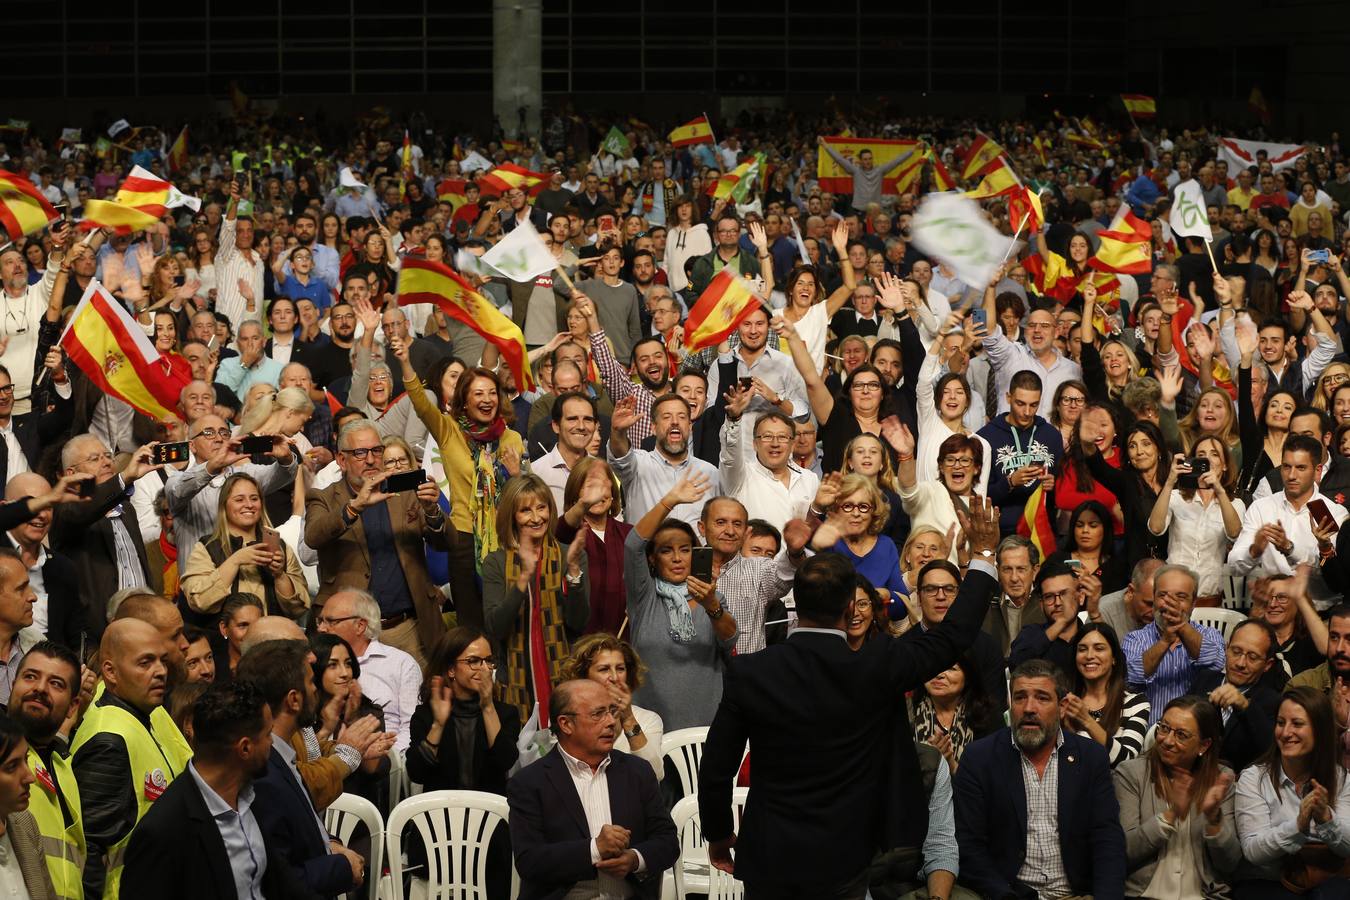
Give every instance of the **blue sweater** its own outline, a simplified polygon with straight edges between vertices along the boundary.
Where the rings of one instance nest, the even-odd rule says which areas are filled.
[[[1036,488],[1037,481],[1014,489],[1009,482],[1009,476],[1018,469],[1030,464],[1042,464],[1055,473],[1064,455],[1062,438],[1057,428],[1038,415],[1029,428],[1014,428],[1009,424],[1007,413],[993,417],[977,434],[987,440],[993,454],[988,485],[988,497],[1000,510],[1000,531],[1005,536],[1014,533],[1027,501]]]
[[[853,564],[857,572],[867,578],[874,587],[890,589],[892,597],[891,611],[893,618],[904,618],[907,614],[902,595],[906,593],[901,577],[899,554],[894,541],[884,534],[877,536],[877,542],[865,556],[858,556],[850,550],[844,540],[839,540],[831,549],[841,554]]]

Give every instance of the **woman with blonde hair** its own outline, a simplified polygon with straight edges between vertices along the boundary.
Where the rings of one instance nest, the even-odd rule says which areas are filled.
[[[240,419],[240,434],[280,434],[295,441],[303,453],[310,448],[308,440],[304,438],[303,427],[316,407],[305,390],[299,387],[289,387],[264,393],[245,409]]]
[[[1241,471],[1242,446],[1238,439],[1238,421],[1233,399],[1222,388],[1211,386],[1200,393],[1190,411],[1179,423],[1184,448],[1189,453],[1203,437],[1214,436],[1233,454],[1234,471]]]
[[[950,552],[949,537],[934,526],[920,526],[912,530],[900,550],[899,561],[903,586],[902,590],[904,602],[900,604],[892,603],[888,609],[890,618],[898,623],[902,631],[921,621],[921,614],[916,591],[919,573],[927,563],[937,559],[948,559]]]
[[[816,497],[816,507],[826,511],[827,517],[813,537],[813,546],[819,550],[829,549],[841,554],[876,587],[890,590],[892,604],[902,601],[903,595],[899,553],[892,539],[882,533],[890,514],[890,506],[873,478],[858,474],[845,475],[830,473],[823,479]]]
[[[565,546],[554,537],[557,517],[551,488],[535,474],[524,474],[508,480],[496,508],[496,531],[501,545],[487,555],[483,563],[483,590],[485,630],[498,648],[499,674],[504,702],[513,703],[526,722],[536,706],[546,715],[551,685],[559,680],[562,664],[570,652],[571,640],[583,630],[589,614],[589,597],[584,542],[575,541]],[[537,670],[541,663],[547,666],[546,672]]]
[[[642,686],[647,670],[633,646],[607,633],[585,635],[574,644],[571,655],[562,666],[563,680],[586,679],[597,682],[607,690],[612,704],[616,709],[622,733],[616,736],[613,748],[645,759],[652,767],[659,782],[664,776],[664,762],[661,750],[664,727],[661,717],[654,712],[631,703],[633,694]]]
[[[296,554],[272,528],[257,480],[247,473],[237,471],[226,479],[219,493],[216,523],[212,532],[192,548],[182,572],[180,585],[189,608],[198,614],[215,617],[228,596],[240,592],[253,594],[263,600],[265,614],[298,617],[310,606],[310,595]]]
[[[1337,389],[1343,385],[1350,383],[1350,363],[1337,361],[1329,364],[1318,379],[1316,387],[1310,400],[1310,405],[1318,409],[1330,412],[1332,408],[1332,399]]]

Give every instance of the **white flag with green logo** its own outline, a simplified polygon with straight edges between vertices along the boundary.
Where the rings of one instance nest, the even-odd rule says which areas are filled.
[[[1169,214],[1169,220],[1172,231],[1178,235],[1199,237],[1208,242],[1214,240],[1207,210],[1207,206],[1200,186],[1196,180],[1192,179],[1177,185],[1171,210]]]
[[[550,250],[543,242],[532,223],[528,221],[514,228],[495,246],[482,255],[480,260],[513,281],[528,282],[558,265]]]
[[[601,143],[601,150],[622,159],[628,159],[631,155],[631,145],[622,131],[617,126],[613,125]]]

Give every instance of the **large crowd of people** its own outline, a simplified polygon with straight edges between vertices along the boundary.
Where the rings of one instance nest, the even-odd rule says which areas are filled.
[[[274,119],[201,123],[184,149],[151,127],[125,132],[109,147],[10,134],[0,165],[31,180],[64,217],[0,249],[0,521],[0,703],[0,894],[44,898],[337,897],[380,877],[367,846],[330,837],[322,814],[344,792],[389,811],[392,783],[503,794],[511,815],[485,847],[489,897],[509,897],[513,863],[523,898],[654,897],[681,852],[671,804],[696,793],[709,866],[736,874],[753,898],[1350,897],[1350,528],[1350,354],[1346,354],[1350,165],[1335,136],[1287,161],[1230,170],[1214,130],[1087,126],[1070,117],[985,124],[929,119],[744,117],[705,142],[676,146],[647,123],[555,114],[537,135],[483,140],[372,114],[344,133]],[[1002,195],[978,201],[990,224],[1019,243],[987,283],[969,284],[910,228],[929,197],[990,140],[1043,203],[1044,224],[1019,230]],[[95,281],[122,305],[165,359],[192,371],[172,414],[154,419],[107,392],[63,350],[63,324]],[[477,328],[429,303],[399,304],[401,269],[418,258],[454,269],[521,331],[534,384]],[[89,200],[111,199],[133,165],[202,200],[138,231],[78,227]],[[710,282],[726,270],[758,296],[718,346],[688,347],[685,324]],[[1152,228],[1147,270],[1104,287],[1088,263],[1126,210]],[[844,156],[818,138],[851,134],[914,138],[925,160],[902,194],[890,190],[896,161]],[[558,266],[522,284],[477,259],[517,228],[534,229]],[[1194,178],[1202,188],[1215,240],[1176,236],[1166,225],[1175,189]],[[661,754],[664,734],[709,727],[696,787],[682,784]],[[410,828],[404,842],[406,876],[444,884],[453,875]],[[832,193],[816,176],[822,151],[851,173],[851,192]],[[753,182],[719,198],[718,178],[759,155]],[[544,179],[515,188],[488,174],[508,163]],[[732,815],[735,783],[750,785],[743,817]]]

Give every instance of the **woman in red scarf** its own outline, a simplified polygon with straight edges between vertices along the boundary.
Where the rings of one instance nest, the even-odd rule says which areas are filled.
[[[623,574],[623,547],[632,526],[619,520],[621,501],[614,473],[605,460],[594,457],[583,457],[572,470],[565,486],[563,514],[558,520],[555,530],[556,537],[562,544],[572,544],[582,532],[589,566],[590,615],[582,634],[603,632],[618,636],[622,632],[626,614],[626,592]]]

